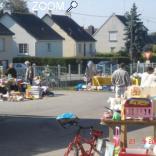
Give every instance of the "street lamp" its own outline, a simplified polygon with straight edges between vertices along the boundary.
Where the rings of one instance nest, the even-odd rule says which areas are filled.
[[[150,64],[150,60],[152,56],[152,46],[151,45],[147,45],[144,47],[144,51],[143,56],[146,60],[146,63],[149,64]]]

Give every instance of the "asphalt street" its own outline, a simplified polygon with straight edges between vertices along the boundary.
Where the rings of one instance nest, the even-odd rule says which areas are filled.
[[[108,127],[100,125],[100,118],[104,111],[104,106],[108,106],[107,101],[108,97],[113,96],[113,93],[99,92],[91,92],[81,91],[77,92],[71,91],[56,91],[54,97],[46,97],[40,100],[27,101],[21,102],[0,102],[0,156],[63,156],[66,147],[74,135],[76,130],[76,127],[64,129],[59,125],[55,119],[57,115],[66,112],[72,112],[76,114],[80,119],[80,124],[85,125],[93,125],[103,130],[106,137],[108,136]],[[136,140],[136,144],[142,140],[147,134],[152,135],[152,127],[142,127],[136,126],[134,127],[129,127],[129,139],[133,138]]]

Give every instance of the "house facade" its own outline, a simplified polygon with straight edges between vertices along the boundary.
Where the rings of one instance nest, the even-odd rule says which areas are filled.
[[[16,13],[10,14],[6,13],[0,18],[0,22],[4,25],[15,34],[13,37],[13,46],[12,51],[16,57],[19,56],[27,56],[46,57],[62,57],[62,51],[63,45],[62,47],[63,38],[52,29],[40,19],[40,18],[33,14]]]
[[[59,34],[64,38],[63,43],[63,57],[77,57],[94,56],[95,54],[95,44],[96,40],[89,34],[80,26],[73,20],[70,17],[61,15],[49,15],[47,14],[41,19]]]
[[[14,33],[12,32],[3,25],[0,22],[0,65],[4,67],[4,70],[8,65],[8,63],[12,62],[12,58],[14,57],[14,53],[12,52],[13,44],[13,37]]]
[[[124,41],[125,36],[124,33],[125,33],[124,29],[125,29],[126,22],[126,18],[124,16],[113,14],[113,15],[109,17],[106,21],[93,35],[97,42],[96,43],[96,52],[101,53],[109,53],[109,52],[113,53],[117,52],[121,50],[124,50],[125,46],[125,39]]]

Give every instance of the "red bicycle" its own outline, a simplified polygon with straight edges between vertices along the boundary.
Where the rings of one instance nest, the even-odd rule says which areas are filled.
[[[75,136],[71,142],[70,142],[66,151],[64,155],[65,156],[94,156],[96,152],[99,155],[101,151],[98,151],[97,149],[97,145],[98,139],[102,139],[103,137],[103,132],[99,130],[94,129],[92,126],[86,127],[85,127],[78,125],[77,118],[73,118],[75,117],[69,119],[65,118],[62,118],[58,120],[62,127],[66,128],[65,125],[69,125],[67,126],[73,125],[77,125],[78,127],[78,129]],[[90,137],[88,138],[86,138],[81,135],[81,131],[86,129],[90,130]],[[86,150],[86,144],[88,148]]]

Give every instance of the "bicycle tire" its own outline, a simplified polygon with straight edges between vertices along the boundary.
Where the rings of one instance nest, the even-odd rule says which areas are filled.
[[[93,156],[103,156],[105,152],[105,142],[106,140],[103,139],[103,138],[97,138],[97,140],[96,140],[96,149],[94,150],[94,153]],[[100,143],[101,145],[100,146],[101,146],[100,149],[98,149],[98,144],[99,142],[98,141],[100,141]],[[101,140],[102,139],[102,140]],[[101,140],[101,141],[100,140]],[[102,142],[101,142],[102,141]]]
[[[74,145],[73,145],[71,150],[68,155],[69,156],[79,156],[79,152],[78,148]]]

